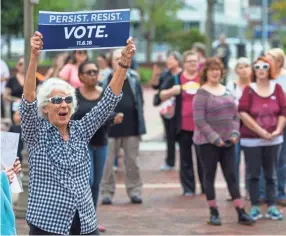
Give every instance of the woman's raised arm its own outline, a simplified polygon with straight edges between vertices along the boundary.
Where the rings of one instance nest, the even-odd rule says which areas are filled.
[[[127,41],[127,45],[122,51],[122,55],[118,64],[119,64],[119,66],[116,70],[112,79],[109,85],[113,93],[118,96],[121,93],[125,78],[126,78],[126,73],[131,64],[131,59],[134,54],[135,54],[136,48],[134,42],[132,38],[129,38]]]
[[[42,37],[43,37],[41,33],[36,31],[30,40],[31,49],[30,52],[30,59],[26,76],[24,84],[24,97],[28,102],[32,102],[35,100],[36,96],[36,73],[40,51],[42,48],[43,44]]]

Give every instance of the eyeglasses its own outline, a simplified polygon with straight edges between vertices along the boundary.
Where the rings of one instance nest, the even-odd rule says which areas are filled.
[[[256,70],[263,70],[261,69],[268,71],[270,69],[270,65],[267,63],[256,63],[256,65],[255,63],[253,67],[255,71]]]
[[[68,104],[72,103],[73,101],[73,97],[71,96],[64,97],[54,96],[56,97],[52,97],[47,100],[53,104],[60,104],[64,101]]]
[[[186,63],[198,63],[198,60],[188,60],[186,61],[184,62]]]
[[[86,74],[90,76],[95,75],[99,74],[98,73],[98,70],[89,70],[85,72],[82,73],[85,74]]]

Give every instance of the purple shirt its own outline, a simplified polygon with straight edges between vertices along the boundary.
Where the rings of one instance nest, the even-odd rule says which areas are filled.
[[[221,96],[217,96],[210,93],[204,89],[200,88],[194,98],[193,107],[194,121],[195,125],[194,138],[193,137],[194,143],[199,145],[209,143],[213,144],[220,138],[224,141],[229,140],[231,136],[235,134],[239,136],[239,121],[237,109],[234,98],[228,89],[225,94]]]

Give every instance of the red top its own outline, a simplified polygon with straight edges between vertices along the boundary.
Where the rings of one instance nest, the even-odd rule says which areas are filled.
[[[266,97],[262,97],[257,94],[254,89],[249,86],[245,87],[243,94],[239,101],[239,109],[238,107],[239,112],[247,112],[251,117],[255,119],[258,124],[263,128],[269,132],[273,132],[277,127],[278,117],[282,115],[286,117],[286,101],[285,96],[281,87],[279,84],[274,84],[274,92],[270,96]],[[242,123],[240,130],[242,138],[260,138],[260,136],[255,133],[248,128]]]
[[[193,98],[200,86],[199,81],[199,75],[197,75],[194,79],[190,80],[185,77],[184,78],[183,72],[180,78],[180,79],[182,86],[182,110],[181,112],[182,116],[181,129],[184,130],[188,131],[192,131],[194,130],[193,111]]]

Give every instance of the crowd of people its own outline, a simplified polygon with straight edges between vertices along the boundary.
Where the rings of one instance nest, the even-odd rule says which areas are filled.
[[[111,51],[108,55],[102,54],[97,57],[95,62],[89,60],[87,50],[75,50],[71,54],[63,53],[55,57],[52,65],[42,77],[36,70],[43,36],[37,31],[31,39],[31,54],[27,75],[24,74],[24,57],[19,58],[16,67],[16,75],[11,77],[7,65],[1,59],[1,117],[12,119],[9,131],[21,134],[18,152],[19,161],[23,161],[22,152],[25,143],[29,157],[29,200],[27,218],[31,234],[98,234],[105,231],[104,227],[97,224],[96,211],[99,197],[103,205],[113,204],[116,182],[115,166],[122,149],[125,168],[125,182],[127,194],[132,204],[141,204],[143,183],[138,162],[140,138],[146,131],[144,116],[144,99],[137,65],[133,56],[136,49],[133,41],[128,39],[126,48]],[[276,205],[286,206],[286,128],[286,80],[285,57],[283,50],[276,48],[270,50],[253,62],[244,57],[237,59],[235,70],[237,78],[227,76],[230,51],[223,37],[221,43],[214,51],[213,57],[207,58],[204,44],[196,43],[187,51],[182,54],[176,51],[169,52],[163,71],[159,65],[154,64],[152,77],[149,82],[156,91],[152,105],[158,106],[165,132],[166,152],[165,161],[160,168],[161,172],[175,170],[177,141],[180,149],[179,173],[183,196],[191,197],[197,194],[205,194],[210,213],[209,223],[213,225],[222,225],[215,193],[215,180],[218,163],[220,163],[230,196],[240,224],[252,225],[263,216],[259,206],[264,202],[268,207],[265,216],[273,220],[282,220],[283,216]],[[249,214],[245,211],[240,188],[241,179],[240,170],[242,151],[245,158],[245,199],[251,201],[251,208]],[[196,185],[196,170],[199,178],[200,190]],[[9,110],[4,108],[10,103]]]
[[[237,210],[239,218],[239,222],[249,224],[263,217],[260,208],[260,203],[265,202],[268,206],[266,217],[275,220],[281,220],[283,216],[275,204],[286,206],[285,180],[286,166],[285,142],[286,90],[286,80],[285,55],[282,49],[276,48],[270,50],[264,55],[258,58],[252,63],[246,58],[239,58],[236,63],[235,69],[238,79],[231,79],[224,85],[226,69],[223,60],[217,56],[203,59],[203,66],[201,66],[203,52],[199,54],[195,43],[193,50],[184,52],[182,62],[178,52],[169,53],[166,64],[167,69],[160,74],[154,65],[152,81],[153,88],[159,90],[154,99],[154,105],[159,105],[161,115],[165,129],[167,149],[165,162],[161,167],[162,172],[174,169],[175,161],[175,143],[178,142],[180,149],[180,178],[184,196],[192,196],[196,193],[192,152],[192,144],[196,154],[197,170],[200,182],[201,189],[200,193],[205,194],[210,210],[210,224],[221,225],[215,194],[214,186],[217,163],[220,163],[230,194],[230,198]],[[249,216],[244,212],[240,191],[240,168],[241,150],[245,154],[245,185],[246,199],[250,199],[252,205]]]

